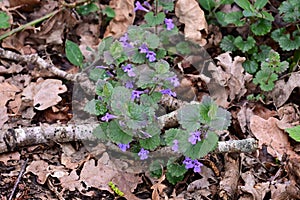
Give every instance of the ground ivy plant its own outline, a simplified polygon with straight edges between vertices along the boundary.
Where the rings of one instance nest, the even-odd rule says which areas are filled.
[[[163,147],[169,147],[178,156],[170,158],[166,164],[159,160],[154,160],[150,167],[151,173],[155,176],[162,175],[161,164],[167,168],[167,179],[173,184],[183,179],[185,173],[191,168],[195,172],[201,172],[202,163],[198,160],[215,149],[218,141],[217,130],[226,130],[230,123],[230,113],[224,109],[220,108],[210,97],[204,97],[200,103],[188,104],[177,110],[177,116],[180,126],[162,131],[160,100],[167,95],[177,98],[177,94],[172,90],[180,85],[179,78],[168,62],[180,54],[188,54],[190,50],[187,42],[181,41],[174,45],[167,45],[171,37],[178,34],[178,30],[174,25],[171,19],[166,17],[164,12],[156,14],[151,11],[152,7],[146,3],[142,4],[137,1],[135,5],[135,11],[147,12],[145,16],[146,24],[139,26],[131,26],[125,34],[117,40],[110,37],[103,39],[98,48],[97,56],[103,58],[102,62],[91,71],[90,78],[96,82],[96,98],[88,102],[84,110],[98,116],[100,120],[99,126],[94,131],[94,135],[104,141],[110,141],[119,147],[121,151],[130,151],[136,159],[145,160],[152,157],[152,152]],[[170,4],[159,2],[167,11],[174,9]]]

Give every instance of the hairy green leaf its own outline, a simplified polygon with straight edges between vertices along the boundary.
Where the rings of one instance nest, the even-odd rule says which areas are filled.
[[[200,118],[201,120],[200,111],[200,106],[195,104],[191,105],[185,105],[181,108],[178,111],[178,115],[177,117],[179,122],[185,130],[193,131],[199,128],[200,128]]]
[[[248,51],[254,47],[256,42],[255,41],[253,37],[249,36],[246,41],[243,40],[241,36],[238,36],[234,41],[234,45],[244,53]]]
[[[113,142],[117,144],[121,143],[122,144],[127,144],[132,141],[132,136],[126,133],[121,129],[116,121],[117,120],[114,120],[110,122],[107,130],[107,135],[111,140]]]
[[[106,113],[107,111],[106,105],[101,103],[101,101],[93,99],[94,100],[89,101],[85,106],[84,111],[85,111],[93,115],[102,115]]]
[[[221,47],[223,51],[230,51],[232,52],[237,50],[237,48],[234,44],[234,38],[235,40],[234,36],[230,35],[226,36],[222,39],[222,40],[220,44],[220,48]]]
[[[150,26],[154,26],[159,25],[163,23],[165,18],[165,14],[162,12],[161,12],[156,15],[155,16],[153,12],[148,12],[144,17],[146,21]]]
[[[287,131],[290,137],[295,140],[295,141],[300,142],[300,125],[290,128],[285,129],[285,131]]]
[[[236,12],[231,12],[226,14],[224,17],[225,17],[224,20],[227,24],[233,24],[237,26],[242,26],[246,23],[242,20],[240,19],[244,16],[243,15],[241,11],[234,11]]]
[[[272,26],[272,22],[265,19],[259,19],[254,23],[252,23],[250,27],[252,32],[256,35],[257,35],[261,36],[266,34],[271,30]]]

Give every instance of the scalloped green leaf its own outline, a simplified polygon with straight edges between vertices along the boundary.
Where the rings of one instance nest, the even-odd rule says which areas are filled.
[[[75,43],[69,40],[66,40],[65,47],[66,56],[69,61],[76,66],[82,67],[83,63],[83,55],[78,45]]]
[[[257,70],[258,68],[258,63],[256,61],[252,60],[247,60],[243,63],[242,64],[242,65],[246,72],[250,74],[254,74]]]
[[[97,115],[97,116],[105,114],[107,111],[106,105],[100,102],[102,101],[94,99],[90,101],[85,105],[84,111],[85,111],[93,115]]]
[[[224,20],[227,24],[233,24],[237,26],[243,26],[245,23],[246,22],[240,19],[244,16],[243,15],[241,11],[234,11],[236,12],[231,12],[226,14],[224,17],[225,17]]]
[[[237,48],[234,44],[234,38],[235,40],[234,36],[230,35],[226,36],[222,39],[222,40],[220,44],[221,49],[224,51],[230,51],[232,52],[237,50]]]
[[[258,19],[255,23],[251,24],[251,26],[250,27],[252,32],[256,35],[261,36],[266,34],[271,31],[272,26],[272,22],[265,19]]]
[[[144,17],[144,18],[146,21],[150,26],[154,26],[159,25],[163,23],[165,18],[165,14],[161,12],[156,15],[155,16],[153,12],[148,12]]]
[[[159,146],[160,144],[160,137],[159,135],[155,135],[150,138],[144,139],[140,139],[139,142],[141,147],[145,149],[153,150]]]
[[[173,145],[173,141],[177,139],[178,139],[180,134],[183,134],[184,131],[179,129],[172,128],[167,130],[166,130],[164,135],[165,141],[168,146],[172,146]]]
[[[113,92],[111,96],[111,108],[114,114],[118,115],[125,114],[128,112],[128,107],[127,105],[130,101],[131,103],[131,94],[130,90],[122,86],[117,86],[119,87],[114,88]]]
[[[234,43],[235,46],[244,53],[248,51],[254,47],[256,43],[253,37],[249,36],[246,41],[243,40],[241,36],[237,36],[239,37],[235,38]]]
[[[122,143],[122,144],[126,144],[132,141],[132,136],[126,133],[121,129],[116,121],[117,120],[114,120],[110,122],[109,123],[107,131],[107,135],[110,139],[113,142],[117,144]]]
[[[200,111],[200,106],[196,104],[191,104],[193,105],[185,105],[181,108],[178,110],[178,114],[177,117],[179,122],[185,130],[193,131],[199,128],[200,128],[200,122],[201,124],[200,118],[201,120]]]
[[[254,4],[254,8],[258,10],[264,8],[262,7],[266,7],[265,6],[268,2],[268,0],[256,0]]]
[[[288,51],[294,50],[300,48],[300,31],[296,30],[292,33],[292,36],[291,35],[290,33],[286,33],[285,35],[285,28],[280,28],[282,29],[278,29],[272,32],[271,37],[276,41],[280,44],[279,45],[283,50]],[[291,37],[293,38],[292,40]]]

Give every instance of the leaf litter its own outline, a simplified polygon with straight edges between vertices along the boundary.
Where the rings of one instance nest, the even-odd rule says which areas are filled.
[[[270,192],[273,199],[284,199],[299,197],[298,185],[300,176],[299,158],[294,149],[295,143],[289,139],[284,129],[299,124],[298,104],[287,103],[295,91],[298,95],[299,81],[299,72],[292,72],[289,78],[282,79],[276,82],[274,90],[266,95],[273,101],[276,109],[266,105],[245,101],[244,97],[249,91],[247,87],[252,78],[242,67],[245,58],[236,56],[227,52],[216,56],[217,66],[210,66],[210,70],[218,85],[225,86],[225,90],[212,95],[221,106],[230,109],[238,108],[236,115],[243,136],[247,138],[250,131],[258,140],[261,148],[260,155],[244,155],[241,164],[242,171],[235,171],[240,180],[234,182],[230,179],[225,179],[223,166],[218,166],[222,173],[217,178],[206,165],[200,174],[194,174],[188,173],[183,193],[176,193],[176,189],[181,189],[180,185],[174,186],[168,185],[163,176],[149,187],[153,199],[177,199],[201,198],[210,199],[219,192],[216,188],[220,185],[220,180],[233,187],[229,190],[224,187],[224,197],[232,193],[242,199],[264,199]],[[56,194],[77,198],[89,196],[94,198],[96,194],[104,195],[104,191],[109,191],[110,195],[114,193],[107,183],[112,180],[125,194],[126,199],[138,199],[133,193],[137,188],[139,184],[146,184],[137,173],[124,173],[120,171],[117,164],[112,161],[103,149],[96,154],[103,155],[97,160],[90,151],[88,155],[69,144],[53,144],[49,140],[49,144],[39,145],[31,149],[29,147],[17,152],[1,154],[0,159],[1,168],[0,183],[8,189],[8,185],[13,185],[12,178],[17,177],[21,162],[28,152],[33,160],[28,164],[24,178],[25,184],[20,184],[18,194],[25,199],[34,196],[43,199],[57,199],[52,190],[56,188]],[[58,122],[69,117],[63,115],[59,116],[54,114],[59,112],[65,114],[69,111],[62,96],[70,90],[63,82],[47,72],[43,73],[37,67],[1,59],[0,72],[1,76],[0,91],[1,95],[0,104],[0,127],[11,128],[25,123],[21,120],[27,120],[29,126],[34,117],[39,122],[40,113],[46,116],[46,122]],[[135,1],[129,0],[124,1],[112,0],[109,4],[117,16],[111,20],[105,30],[100,33],[101,19],[97,22],[91,22],[86,18],[80,21],[70,12],[60,12],[37,27],[30,27],[2,41],[2,47],[11,49],[24,55],[38,53],[48,58],[47,62],[63,52],[63,44],[67,33],[79,44],[86,60],[94,59],[87,48],[95,49],[101,40],[99,35],[119,37],[126,31],[129,25],[133,24],[136,16],[133,10]],[[208,27],[204,12],[195,0],[178,0],[175,5],[175,13],[179,20],[184,26],[184,34],[187,39],[192,39],[202,46],[207,43],[211,47],[218,44],[223,33],[215,27]],[[31,1],[26,7],[23,1],[7,1],[0,2],[1,8],[10,3],[12,7],[7,11],[10,17],[11,22],[21,24],[45,15],[57,9],[59,5],[57,1]],[[240,11],[237,6],[230,7],[224,6],[220,10],[225,12]],[[267,146],[265,152],[273,158],[279,158],[280,164],[268,160],[263,151],[265,145]],[[230,162],[219,158],[215,159],[216,163]],[[290,161],[285,166],[285,154],[289,155]],[[50,184],[54,180],[58,183],[48,188],[43,187]],[[9,173],[2,173],[4,168],[11,169]],[[8,195],[4,190],[0,190],[1,196]],[[65,61],[61,58],[59,65],[63,66]],[[71,31],[76,24],[76,32]],[[8,30],[0,30],[1,34]],[[212,33],[211,37],[207,37],[208,33]],[[31,181],[40,183],[34,185]],[[58,149],[63,149],[61,153]]]

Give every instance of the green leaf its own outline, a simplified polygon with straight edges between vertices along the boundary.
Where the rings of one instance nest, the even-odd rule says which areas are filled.
[[[107,15],[107,17],[112,18],[114,18],[116,14],[115,15],[115,11],[109,6],[106,6],[104,10],[103,11],[102,10],[103,14]]]
[[[188,42],[182,41],[176,44],[176,48],[179,53],[183,55],[187,55],[191,53],[191,48]]]
[[[145,54],[140,53],[137,48],[134,52],[133,57],[132,55],[131,60],[133,63],[140,64],[144,63],[146,59],[145,56]]]
[[[165,49],[159,48],[158,50],[157,48],[156,55],[157,60],[164,59],[167,53]]]
[[[150,95],[142,95],[140,98],[140,104],[145,106],[148,107],[153,107],[154,109],[158,109],[158,104],[157,102],[161,99],[162,95],[160,92],[154,92]]]
[[[117,64],[121,64],[122,63],[128,59],[124,51],[124,49],[122,45],[119,41],[114,41],[111,46],[109,50],[110,53],[112,57],[116,60]]]
[[[252,59],[257,60],[255,61],[260,62],[267,61],[265,60],[269,57],[269,53],[271,49],[271,47],[266,45],[262,45],[258,48],[260,48],[260,52],[256,53],[253,54]]]
[[[66,56],[69,61],[76,66],[82,67],[83,61],[83,57],[82,53],[79,48],[79,46],[75,43],[69,40],[66,40],[65,47]]]
[[[148,12],[144,17],[144,18],[146,21],[150,26],[154,26],[159,25],[163,23],[165,18],[165,14],[162,12],[161,12],[156,15],[155,16],[153,12]]]
[[[161,60],[156,63],[155,64],[155,71],[159,74],[164,74],[169,72],[170,67],[168,62],[164,60]]]
[[[171,128],[172,129],[168,129],[167,132],[166,130],[164,136],[166,144],[169,146],[172,146],[173,145],[173,141],[179,138],[179,135],[183,133],[184,131],[179,129]]]
[[[245,69],[247,73],[252,74],[253,74],[257,71],[258,67],[258,63],[256,61],[252,60],[247,60],[243,63],[242,64],[243,68]]]
[[[297,0],[290,0],[288,1],[284,1],[280,6],[278,9],[280,14],[284,16],[283,17],[284,21],[289,23],[293,23],[299,20],[300,16],[300,11],[299,6],[300,8],[300,2]]]
[[[179,150],[186,156],[191,158],[192,159],[198,159],[205,156],[216,148],[218,141],[218,136],[215,134],[217,133],[211,132],[209,131],[207,134],[207,138],[204,139],[194,145],[188,142],[188,137],[180,140],[179,141],[178,146],[179,144]]]
[[[166,175],[167,179],[170,183],[174,185],[178,182],[182,180],[183,180],[184,176],[187,171],[187,170],[184,165],[180,164],[174,162],[174,159],[170,159],[167,164],[167,171]]]
[[[221,49],[224,51],[230,51],[232,52],[237,50],[237,48],[234,44],[234,38],[235,40],[234,36],[230,35],[226,36],[222,39],[222,40],[220,44]]]
[[[257,16],[257,12],[255,12],[248,10],[243,10],[243,12],[242,12],[244,17],[252,17]]]
[[[85,111],[93,115],[102,115],[106,113],[107,111],[106,105],[101,103],[99,100],[96,100],[94,99],[90,101],[85,105],[84,111]]]
[[[122,144],[126,144],[132,141],[132,136],[131,136],[126,133],[121,129],[116,121],[118,120],[114,120],[110,122],[109,121],[109,125],[107,130],[107,134],[111,141],[117,144],[122,143]]]
[[[144,36],[145,36],[145,41],[148,45],[148,47],[154,49],[158,47],[160,43],[160,41],[159,37],[155,34],[148,32],[146,32]]]
[[[265,19],[272,22],[274,21],[274,18],[271,14],[266,11],[262,11],[258,14],[261,14],[261,18]]]
[[[256,0],[254,4],[255,9],[257,9],[258,10],[263,8],[268,2],[268,0]]]
[[[244,53],[248,51],[254,47],[256,42],[255,41],[253,37],[249,36],[246,41],[243,40],[241,36],[238,36],[234,41],[234,45],[236,46]]]
[[[215,16],[218,22],[221,26],[225,26],[229,23],[226,23],[224,19],[225,19],[225,17],[227,14],[223,12],[219,11],[215,13]]]
[[[233,24],[237,26],[242,26],[246,23],[242,20],[240,19],[244,16],[243,15],[241,11],[234,11],[236,12],[231,12],[226,14],[224,17],[225,17],[224,20],[227,24]]]
[[[164,10],[171,11],[175,10],[174,9],[174,0],[158,0],[159,7],[160,6],[162,6]]]
[[[251,31],[256,35],[261,36],[266,34],[271,31],[272,26],[272,22],[265,19],[259,19],[254,23],[252,23],[250,27],[251,27]]]
[[[131,102],[131,94],[130,90],[124,87],[120,86],[119,86],[115,88],[114,89],[111,98],[111,108],[114,114],[115,113],[117,115],[126,114],[128,111],[128,103]]]
[[[216,112],[212,118],[212,119],[209,124],[209,126],[215,130],[227,130],[231,122],[231,113],[224,109],[219,107],[220,108],[217,108]]]
[[[107,141],[109,139],[106,134],[109,123],[108,122],[104,122],[100,124],[93,130],[93,134],[96,138],[101,140],[102,141]]]
[[[212,11],[212,10],[216,5],[216,1],[214,0],[198,0],[198,1],[201,6],[202,7],[206,10],[210,12]]]
[[[299,48],[300,46],[300,31],[296,30],[292,33],[292,37],[290,33],[286,33],[285,35],[285,28],[281,28],[272,32],[271,37],[276,41],[280,44],[279,45],[283,50],[288,51],[294,50]],[[294,39],[291,39],[292,38]]]
[[[95,68],[93,69],[92,69],[89,75],[89,78],[94,81],[98,81],[99,79],[103,79],[102,80],[108,77],[106,73],[106,70],[105,69]]]
[[[153,121],[153,117],[155,113],[154,114],[154,110],[152,107],[148,107],[141,105],[136,104],[136,103],[131,102],[127,104],[126,122],[125,122],[128,127],[129,128],[135,130],[140,129],[145,127],[150,124],[149,123]]]
[[[200,112],[200,106],[195,104],[191,104],[193,105],[185,105],[181,108],[178,111],[178,115],[177,117],[180,124],[181,124],[183,128],[189,131],[193,131],[199,128],[200,128],[200,117],[201,119]]]
[[[9,18],[9,17],[6,12],[0,11],[0,29],[3,29],[1,28],[5,29],[10,27]]]
[[[150,164],[149,168],[150,174],[152,177],[159,178],[162,176],[163,170],[164,165],[165,165],[163,160],[155,160]]]
[[[101,42],[98,46],[98,51],[99,55],[102,55],[104,52],[105,51],[109,50],[110,47],[113,42],[114,38],[113,40],[113,37],[105,37],[107,38],[103,38]]]
[[[272,72],[271,69],[267,68],[263,70],[261,70],[258,72],[256,74],[255,78],[253,79],[253,83],[255,84],[259,84],[260,88],[264,91],[271,91],[274,87],[274,80],[275,82],[278,78],[278,75]]]
[[[254,9],[250,2],[247,0],[235,0],[235,3],[239,5],[237,6],[239,6],[245,10],[252,11],[254,11]]]
[[[160,144],[160,137],[159,135],[155,135],[150,138],[144,139],[140,139],[139,142],[142,148],[146,149],[153,150],[159,146]]]
[[[300,142],[300,125],[290,128],[285,129],[285,131],[286,131],[288,132],[290,137],[295,140],[295,141]]]
[[[283,73],[285,71],[289,68],[289,63],[287,61],[283,61],[283,62],[278,63],[276,69],[275,67],[275,72],[279,73]]]
[[[79,13],[77,14],[83,15],[81,16],[88,15],[90,13],[95,12],[99,10],[98,6],[94,3],[90,3],[90,4],[83,5],[76,8],[76,11]]]

